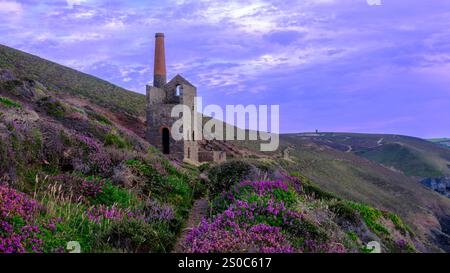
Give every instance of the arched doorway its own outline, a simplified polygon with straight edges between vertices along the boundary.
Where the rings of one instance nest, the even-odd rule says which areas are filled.
[[[166,154],[170,154],[170,132],[168,128],[163,128],[162,131],[162,143],[163,153]]]

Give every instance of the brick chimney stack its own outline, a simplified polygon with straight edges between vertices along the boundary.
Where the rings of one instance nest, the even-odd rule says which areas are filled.
[[[154,79],[153,83],[154,87],[156,87],[160,88],[166,84],[166,73],[165,54],[164,37],[164,33],[156,33],[155,36],[155,49],[154,70]]]

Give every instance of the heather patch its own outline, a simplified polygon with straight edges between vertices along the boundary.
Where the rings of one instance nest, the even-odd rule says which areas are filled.
[[[96,177],[89,177],[85,178],[81,175],[72,174],[72,175],[65,174],[52,177],[47,180],[38,181],[38,186],[34,194],[41,205],[42,210],[47,212],[48,218],[59,219],[58,228],[53,235],[62,244],[69,241],[79,241],[83,252],[108,252],[125,251],[129,252],[162,251],[170,251],[183,219],[177,216],[177,206],[152,199],[145,200],[134,193],[119,186],[113,185],[109,180]],[[131,233],[130,229],[137,230],[143,240],[136,240],[135,234]],[[49,249],[49,242],[43,241],[42,246]],[[124,246],[124,242],[134,241],[133,244]],[[147,241],[152,238],[158,241]],[[30,252],[28,249],[23,252]]]
[[[36,201],[30,198],[26,195],[8,187],[0,185],[0,253],[51,252],[59,252],[63,250],[64,242],[57,237],[59,223],[61,220],[57,218],[52,218],[46,213],[45,208]]]
[[[344,246],[337,247],[334,242],[325,237],[313,236],[313,229],[321,229],[317,227],[306,227],[309,223],[301,209],[297,206],[298,196],[288,184],[280,180],[278,181],[248,181],[237,184],[230,190],[224,193],[214,201],[214,217],[209,221],[204,219],[199,227],[194,229],[186,239],[184,246],[187,252],[322,252],[346,252]]]
[[[146,146],[131,133],[125,133],[107,122],[96,120],[89,120],[89,116],[48,98],[38,101],[49,116],[57,118],[55,123],[49,123],[41,119],[26,119],[28,111],[38,116],[35,112],[24,109],[20,119],[10,112],[0,117],[1,126],[0,143],[0,175],[2,182],[23,193],[16,192],[32,203],[36,208],[28,214],[34,218],[15,217],[2,219],[1,236],[2,248],[0,252],[63,252],[68,241],[76,241],[80,243],[82,252],[166,252],[171,251],[193,200],[192,188],[195,184],[195,174],[175,166],[159,153],[148,153]],[[122,169],[125,174],[117,182],[117,175]],[[135,184],[129,182],[134,178],[140,182]],[[28,206],[28,201],[17,204]],[[66,123],[62,126],[57,123],[62,120]],[[109,133],[118,138],[108,138]],[[15,207],[19,211],[25,208]]]
[[[212,200],[212,210],[213,216],[209,219],[203,219],[199,227],[194,228],[186,237],[183,246],[185,251],[205,253],[216,252],[284,252],[319,253],[328,253],[361,252],[369,241],[378,240],[386,251],[393,252],[409,252],[414,251],[411,240],[405,229],[404,225],[398,217],[391,213],[381,211],[366,205],[343,200],[317,188],[310,182],[305,181],[297,176],[284,176],[283,180],[268,180],[246,181],[235,184],[228,190],[223,192]]]

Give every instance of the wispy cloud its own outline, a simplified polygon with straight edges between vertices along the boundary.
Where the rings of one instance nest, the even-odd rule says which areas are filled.
[[[83,3],[88,2],[88,0],[68,0],[66,1],[68,6],[71,8],[72,8],[76,5],[79,5]]]
[[[3,19],[0,19],[0,24],[3,20],[5,22],[12,23],[16,21],[22,17],[24,11],[23,7],[19,2],[7,0],[0,0],[0,15]]]
[[[450,2],[445,0],[426,1],[420,0],[382,1],[382,5],[368,5],[367,0],[233,0],[224,2],[216,0],[121,1],[89,0],[68,1],[64,0],[0,0],[0,42],[79,69],[139,92],[144,92],[146,84],[152,80],[153,36],[155,32],[165,32],[167,59],[169,76],[181,73],[198,86],[200,94],[210,103],[281,103],[282,129],[286,131],[300,131],[318,128],[322,130],[344,128],[365,129],[420,135],[433,124],[435,128],[448,127],[450,108],[440,104],[441,120],[433,118],[437,99],[448,99],[448,91],[450,64]],[[435,129],[436,134],[442,134],[442,130]],[[407,121],[398,117],[411,117]]]

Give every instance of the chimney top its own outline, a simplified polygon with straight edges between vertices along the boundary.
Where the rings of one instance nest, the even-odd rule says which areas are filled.
[[[166,83],[166,70],[165,55],[164,38],[164,34],[162,33],[156,33],[155,36],[155,46],[154,67],[154,77],[153,86],[160,88],[164,86]]]

